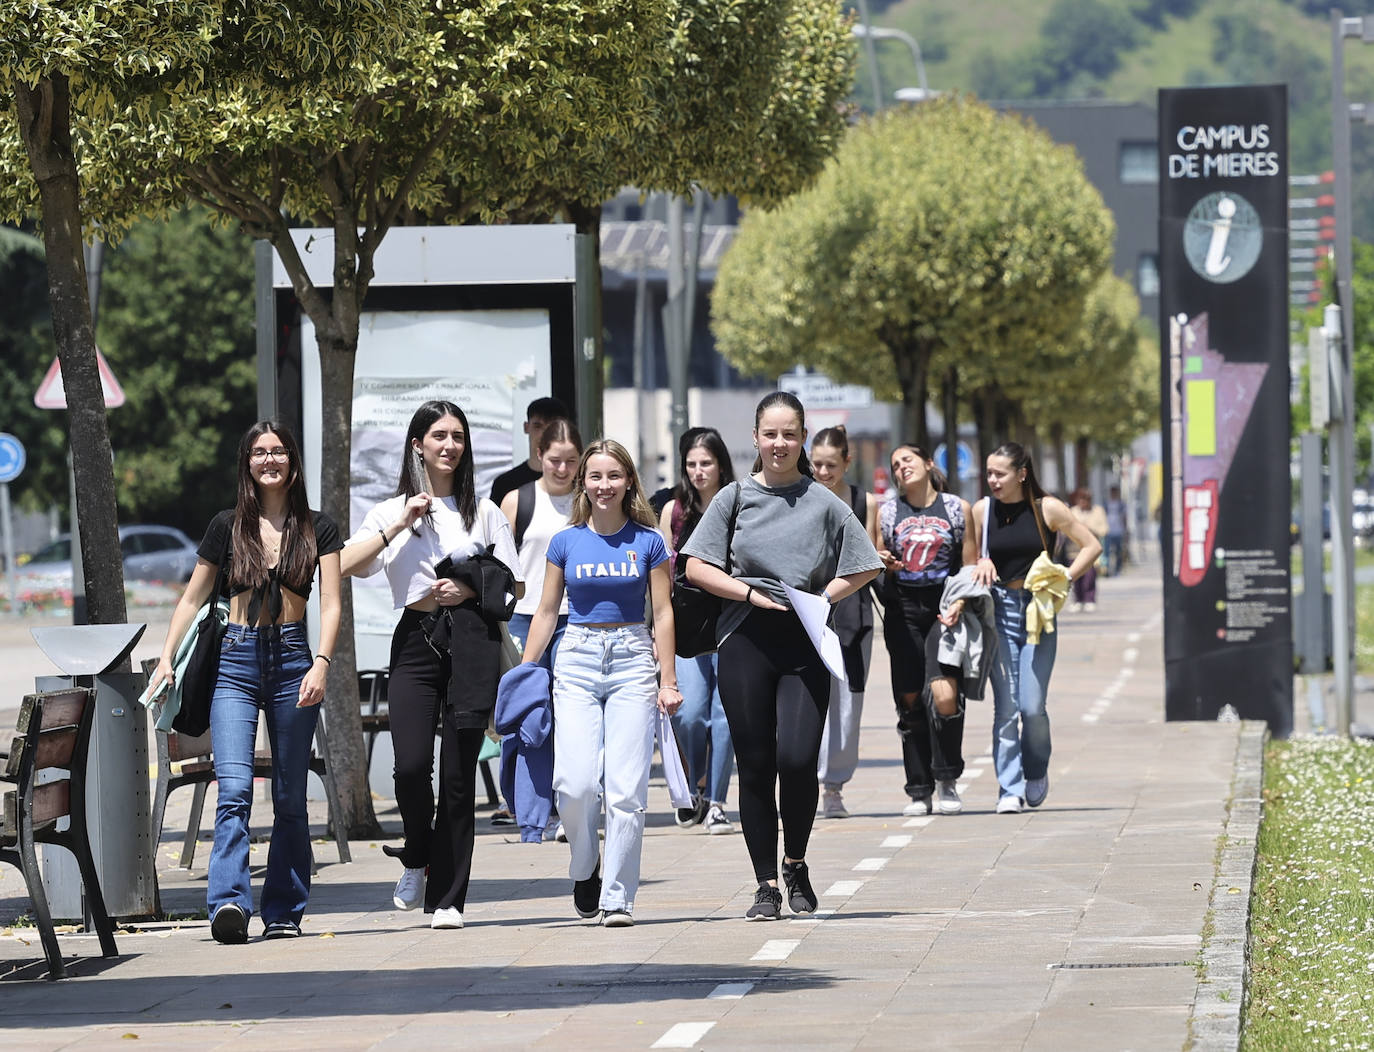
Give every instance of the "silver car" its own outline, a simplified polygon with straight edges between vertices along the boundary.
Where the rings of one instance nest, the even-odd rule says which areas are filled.
[[[125,580],[182,583],[189,579],[196,562],[196,545],[181,531],[172,527],[152,525],[132,525],[119,527],[119,533]],[[17,567],[17,576],[21,582],[33,586],[70,589],[72,581],[70,534],[62,534]]]

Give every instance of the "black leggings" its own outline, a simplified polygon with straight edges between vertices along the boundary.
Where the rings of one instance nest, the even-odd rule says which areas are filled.
[[[405,842],[399,859],[409,868],[429,867],[425,898],[425,912],[448,906],[463,910],[470,878],[475,831],[474,807],[477,759],[484,735],[482,728],[457,728],[453,719],[443,721],[441,733],[438,815],[432,787],[433,743],[450,680],[450,658],[440,657],[428,643],[418,625],[422,614],[406,609],[393,636],[388,691],[389,717],[395,761],[394,773],[396,800],[402,819]]]
[[[785,856],[796,861],[805,857],[818,800],[817,763],[829,700],[830,674],[793,613],[754,609],[720,646],[718,681],[722,703],[729,725],[737,764],[741,828],[758,882],[777,878],[777,827],[781,810]]]

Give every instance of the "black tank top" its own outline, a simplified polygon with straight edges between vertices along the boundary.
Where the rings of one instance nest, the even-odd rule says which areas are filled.
[[[1006,504],[990,497],[989,520],[986,524],[988,555],[993,561],[1000,581],[1013,581],[1024,577],[1039,554],[1045,550],[1029,500]]]

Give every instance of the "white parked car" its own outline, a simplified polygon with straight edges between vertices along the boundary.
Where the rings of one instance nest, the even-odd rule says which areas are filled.
[[[196,544],[181,531],[173,527],[152,525],[132,525],[119,528],[125,580],[182,583],[189,579],[196,562]],[[70,590],[72,583],[71,536],[63,534],[17,565],[16,575],[21,586]]]

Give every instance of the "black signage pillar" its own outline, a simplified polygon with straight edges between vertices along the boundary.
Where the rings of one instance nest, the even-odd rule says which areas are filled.
[[[1163,90],[1159,93],[1161,337],[1161,371],[1164,489],[1161,524],[1165,609],[1166,719],[1216,719],[1228,705],[1242,718],[1265,719],[1276,736],[1292,731],[1293,652],[1291,638],[1289,433],[1288,172],[1285,85]]]

